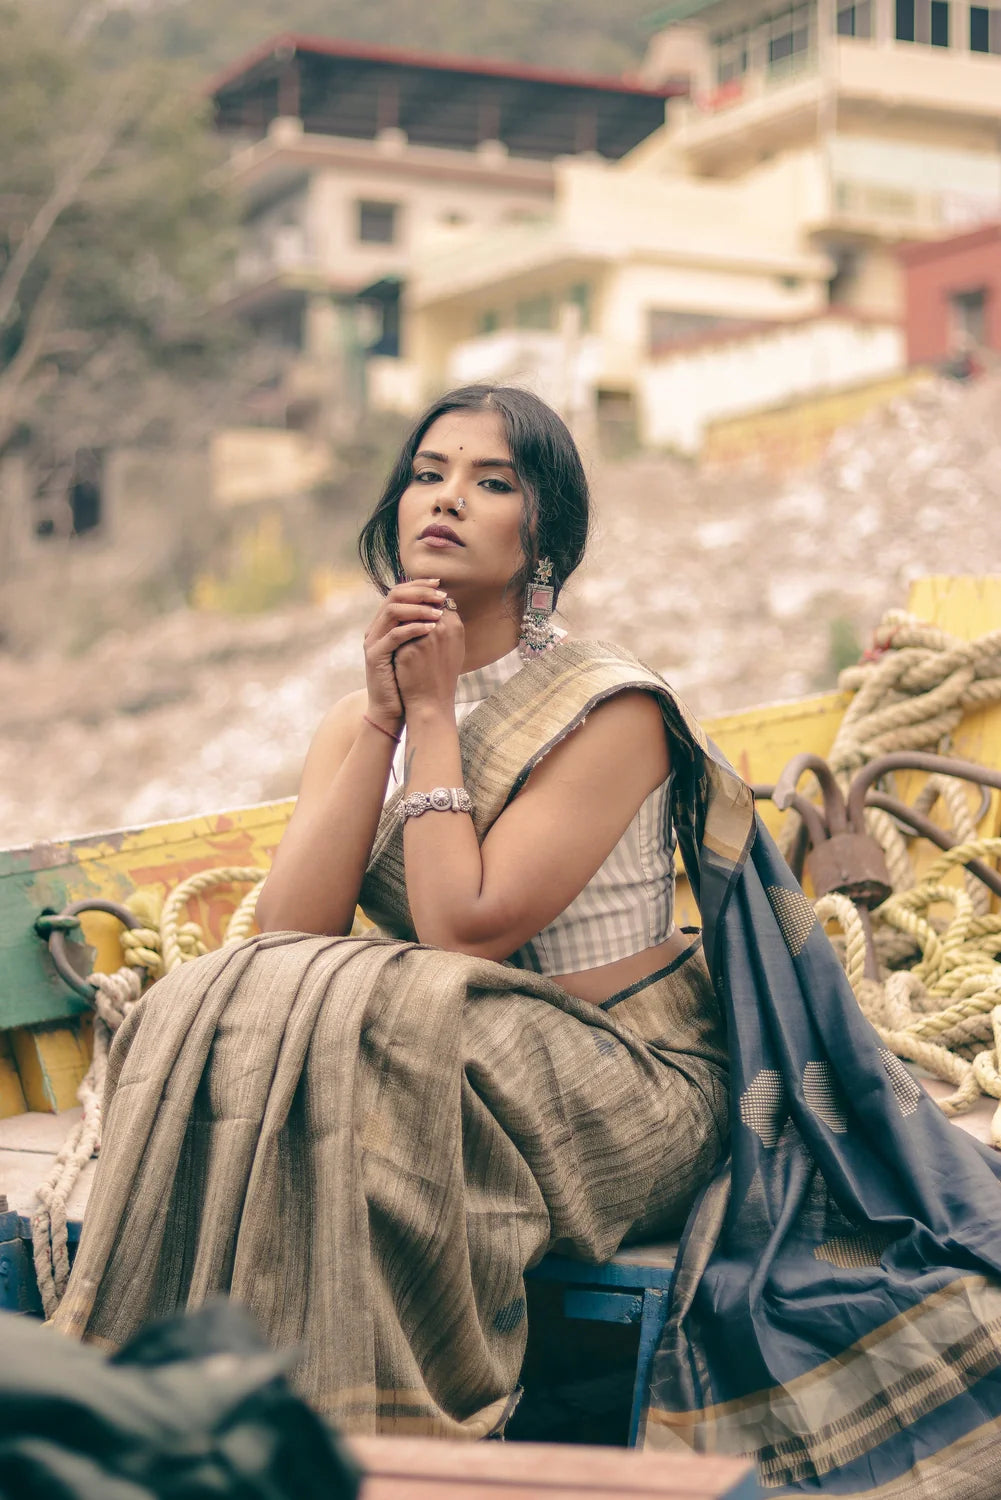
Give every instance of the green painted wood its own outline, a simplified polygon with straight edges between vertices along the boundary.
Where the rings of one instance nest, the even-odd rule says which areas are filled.
[[[0,852],[0,1030],[72,1018],[87,1010],[89,1005],[59,978],[33,925],[42,911],[61,911],[68,902],[97,897],[128,905],[137,886],[159,891],[162,896],[194,872],[228,866],[266,866],[283,833],[294,802],[286,801],[228,810],[129,829],[90,834],[62,842],[48,842]],[[93,956],[88,949],[75,967],[86,974]],[[212,931],[217,942],[222,932]]]
[[[55,972],[46,945],[34,931],[34,923],[43,910],[60,911],[68,900],[82,897],[79,868],[72,856],[72,846],[47,844],[32,848],[0,852],[0,1029],[70,1018],[90,1009],[84,1000],[72,993]],[[67,896],[67,880],[73,878],[73,896]]]

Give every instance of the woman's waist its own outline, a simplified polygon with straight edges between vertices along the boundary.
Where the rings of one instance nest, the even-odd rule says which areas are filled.
[[[594,965],[574,972],[548,973],[547,977],[566,991],[594,1004],[604,1006],[633,986],[645,983],[653,976],[670,965],[688,949],[692,942],[692,934],[674,927],[663,940],[650,946],[599,965]]]
[[[715,1072],[725,1072],[729,1064],[725,1022],[704,956],[700,932],[696,929],[676,929],[671,941],[658,947],[669,950],[667,961],[600,1002],[600,1008],[675,1064],[681,1054],[709,1063]]]

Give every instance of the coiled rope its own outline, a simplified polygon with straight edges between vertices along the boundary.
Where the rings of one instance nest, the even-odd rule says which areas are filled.
[[[821,921],[837,923],[844,937],[843,965],[860,1005],[892,1052],[952,1085],[955,1091],[939,1103],[948,1116],[964,1113],[985,1093],[1001,1102],[1001,914],[991,914],[990,892],[966,867],[973,859],[1001,857],[1001,838],[979,839],[967,789],[953,777],[931,776],[915,801],[915,810],[926,815],[941,801],[956,846],[936,859],[919,881],[907,840],[891,815],[879,809],[866,809],[866,828],[883,848],[894,893],[871,914],[880,981],[864,978],[865,940],[861,919],[850,901],[830,894],[816,905]],[[949,752],[952,734],[967,711],[1001,703],[1001,630],[965,642],[905,612],[890,611],[879,625],[871,658],[842,672],[838,687],[855,695],[844,715],[828,759],[843,792],[856,771],[870,760],[900,749]],[[993,1144],[1001,1149],[1001,1103],[990,1125]],[[929,913],[946,902],[953,910],[947,923]],[[947,875],[964,867],[963,887],[946,883]]]
[[[92,1062],[76,1093],[83,1112],[35,1193],[40,1205],[31,1219],[34,1265],[45,1317],[51,1318],[64,1294],[69,1274],[67,1201],[88,1160],[100,1150],[104,1090],[111,1037],[141,997],[144,984],[210,951],[199,923],[181,920],[189,899],[215,887],[252,884],[227,923],[223,945],[244,940],[253,927],[256,904],[267,871],[257,867],[224,867],[198,873],[178,885],[163,902],[145,892],[136,892],[129,907],[144,925],[120,933],[123,965],[113,973],[94,972],[88,977],[94,990],[94,1037]]]
[[[920,962],[912,968],[889,973],[879,982],[864,978],[865,940],[862,922],[853,904],[844,897],[829,895],[816,905],[818,919],[837,922],[846,938],[845,970],[858,1002],[886,1045],[897,1055],[952,1085],[955,1092],[938,1102],[949,1117],[966,1112],[983,1093],[1001,1101],[1001,1071],[998,1064],[1001,1023],[1001,914],[979,915],[962,887],[945,884],[943,878],[954,867],[972,859],[1001,856],[1001,838],[984,838],[958,846],[934,862],[923,879],[910,890],[892,895],[873,916],[909,935],[921,952]],[[929,906],[948,901],[956,911],[949,924],[939,931],[926,917]],[[991,1144],[1001,1149],[1001,1103],[991,1121]]]

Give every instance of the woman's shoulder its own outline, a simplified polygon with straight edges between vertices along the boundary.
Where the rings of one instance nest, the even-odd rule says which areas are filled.
[[[575,683],[585,690],[602,691],[608,689],[614,690],[632,685],[650,690],[672,692],[661,674],[625,647],[603,639],[572,636],[568,634],[536,659],[541,675],[548,677],[556,689]]]

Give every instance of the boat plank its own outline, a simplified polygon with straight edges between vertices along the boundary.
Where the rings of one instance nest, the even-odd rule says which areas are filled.
[[[423,1500],[437,1491],[454,1500],[496,1495],[497,1500],[598,1500],[602,1497],[658,1497],[665,1500],[748,1500],[760,1494],[750,1465],[743,1459],[682,1453],[661,1454],[597,1447],[518,1443],[460,1443],[414,1438],[381,1436],[350,1439],[350,1447],[366,1474],[361,1500]]]

